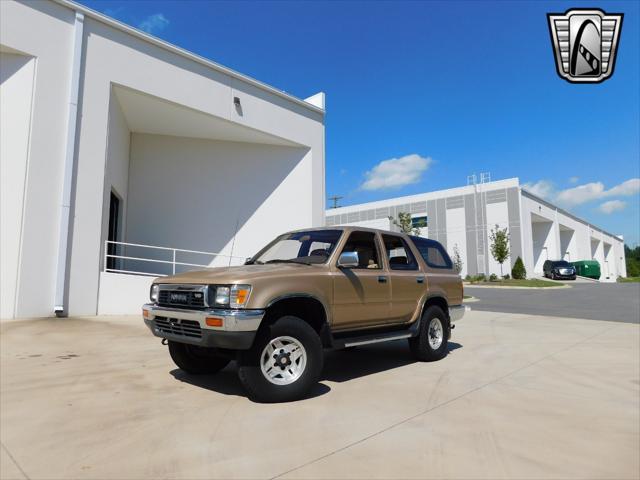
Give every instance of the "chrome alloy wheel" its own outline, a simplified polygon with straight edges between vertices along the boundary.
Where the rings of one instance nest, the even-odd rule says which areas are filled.
[[[292,337],[286,336],[280,336],[269,341],[263,350],[260,359],[260,365],[262,373],[267,380],[272,383],[278,385],[288,385],[298,380],[303,373],[305,369],[307,361],[307,354],[305,349],[301,342]]]
[[[434,350],[438,350],[442,344],[444,335],[443,325],[440,319],[434,316],[430,321],[428,329],[428,340],[430,347]]]

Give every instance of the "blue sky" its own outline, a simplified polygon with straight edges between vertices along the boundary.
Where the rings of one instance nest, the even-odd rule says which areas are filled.
[[[465,185],[468,174],[489,171],[493,179],[516,177],[540,194],[613,233],[623,234],[629,244],[638,244],[640,236],[640,2],[600,2],[597,6],[608,12],[625,13],[614,77],[598,85],[571,85],[556,75],[545,13],[595,5],[558,2],[434,2],[305,2],[107,1],[82,0],[85,5],[302,98],[323,90],[327,95],[326,138],[326,175],[327,195],[343,195],[342,205]]]

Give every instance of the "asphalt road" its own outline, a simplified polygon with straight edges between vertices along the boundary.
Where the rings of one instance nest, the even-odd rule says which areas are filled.
[[[640,283],[617,284],[613,283],[575,283],[566,282],[573,287],[569,289],[531,289],[481,288],[465,285],[465,294],[475,296],[479,301],[470,303],[471,308],[475,310],[575,318],[631,323],[640,323]]]

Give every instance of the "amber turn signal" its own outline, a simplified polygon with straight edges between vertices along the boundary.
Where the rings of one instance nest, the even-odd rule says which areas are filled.
[[[146,319],[150,319],[149,311],[145,309],[142,310],[143,318]]]
[[[212,327],[222,327],[223,325],[223,319],[218,317],[207,317],[206,320],[206,325]]]

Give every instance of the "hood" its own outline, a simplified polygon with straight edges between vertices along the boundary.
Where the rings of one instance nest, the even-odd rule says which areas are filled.
[[[227,284],[240,283],[244,282],[248,283],[252,280],[282,274],[287,276],[298,273],[308,273],[310,269],[316,272],[318,268],[326,267],[326,265],[312,265],[285,263],[277,263],[279,264],[257,265],[249,265],[209,268],[191,271],[171,276],[155,278],[154,283],[175,284]]]

